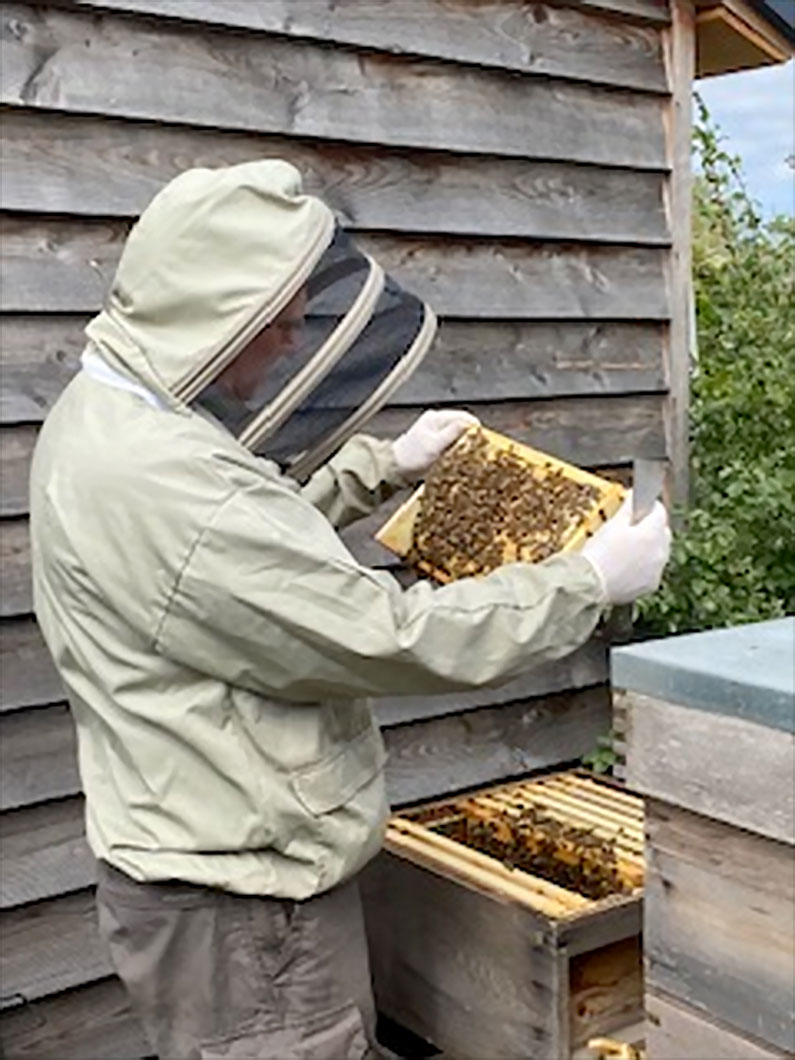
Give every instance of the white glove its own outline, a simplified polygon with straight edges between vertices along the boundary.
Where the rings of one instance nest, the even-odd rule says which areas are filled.
[[[658,500],[649,514],[635,525],[631,524],[632,498],[630,493],[616,515],[606,522],[583,547],[582,554],[593,566],[602,583],[608,600],[613,604],[625,604],[657,589],[670,553],[671,536],[666,510]]]
[[[469,413],[461,410],[430,410],[423,413],[406,432],[397,438],[393,444],[394,457],[400,471],[405,477],[413,477],[421,475],[468,429],[479,424],[479,420]]]

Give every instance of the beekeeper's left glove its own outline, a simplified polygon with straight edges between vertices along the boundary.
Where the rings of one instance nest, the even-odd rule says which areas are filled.
[[[419,477],[467,430],[471,427],[479,425],[479,420],[470,413],[460,410],[428,410],[421,415],[410,428],[393,443],[394,457],[400,471],[408,479]]]

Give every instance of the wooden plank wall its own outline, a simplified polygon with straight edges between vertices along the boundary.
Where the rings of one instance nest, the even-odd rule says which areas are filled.
[[[4,4],[2,12],[2,269],[0,293],[0,474],[2,814],[4,947],[2,1048],[6,1057],[137,1058],[146,1049],[97,941],[90,907],[94,868],[82,836],[82,811],[69,712],[31,615],[26,479],[39,425],[77,366],[85,321],[98,309],[131,222],[163,183],[186,167],[281,155],[297,164],[367,249],[435,306],[443,321],[435,354],[376,421],[374,431],[395,434],[429,403],[465,403],[490,425],[584,465],[626,469],[633,456],[679,453],[682,379],[673,423],[667,384],[682,369],[681,280],[671,240],[687,241],[671,224],[671,165],[682,136],[671,107],[681,107],[683,84],[673,93],[668,0],[400,0],[56,0]],[[389,784],[397,803],[496,780],[579,757],[608,725],[603,647],[593,642],[573,657],[497,692],[426,700],[384,700],[377,707],[391,753]],[[386,564],[365,524],[351,538],[365,561]]]

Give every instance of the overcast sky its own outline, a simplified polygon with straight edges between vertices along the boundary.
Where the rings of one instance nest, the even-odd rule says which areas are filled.
[[[742,157],[749,193],[762,207],[766,216],[776,213],[795,214],[795,172],[787,163],[788,156],[795,156],[795,62],[710,78],[697,82],[696,87],[725,136],[725,149]]]

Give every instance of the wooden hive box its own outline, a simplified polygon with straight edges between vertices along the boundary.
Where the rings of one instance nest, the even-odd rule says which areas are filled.
[[[670,638],[615,650],[612,657],[613,694],[624,717],[628,784],[646,796],[647,866],[644,921],[648,1057],[652,1060],[755,1060],[793,1056],[795,1042],[795,619],[785,619],[738,628]]]
[[[616,787],[575,771],[494,788],[393,816],[383,852],[365,872],[363,890],[377,1003],[381,1012],[457,1059],[563,1060],[588,1054],[583,1048],[591,1037],[631,1028],[627,1038],[640,1038],[642,1013],[641,931],[643,818],[642,801]],[[451,837],[468,817],[470,828],[493,813],[498,821],[524,819],[528,813],[563,825],[562,854],[572,827],[589,830],[594,840],[615,844],[618,887],[608,886],[608,895],[594,899],[485,854]]]

